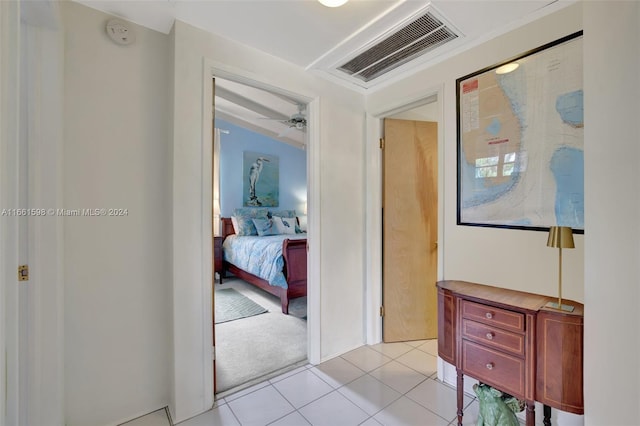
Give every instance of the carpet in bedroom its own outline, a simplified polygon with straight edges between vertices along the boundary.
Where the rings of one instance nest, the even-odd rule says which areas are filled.
[[[215,334],[216,354],[216,380],[218,393],[233,389],[275,372],[306,360],[307,338],[307,322],[300,317],[306,315],[306,298],[293,299],[289,308],[292,315],[282,315],[279,299],[236,278],[226,279],[223,285],[216,285],[216,294],[222,288],[233,288],[250,298],[263,307],[267,308],[269,312],[235,321],[216,324]]]
[[[261,314],[267,312],[267,309],[232,288],[225,288],[215,292],[215,323],[217,324],[236,320]]]

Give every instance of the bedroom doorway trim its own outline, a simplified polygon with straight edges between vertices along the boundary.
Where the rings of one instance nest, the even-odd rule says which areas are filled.
[[[212,197],[211,182],[212,165],[211,161],[212,119],[214,115],[212,102],[215,78],[222,78],[287,96],[307,104],[308,125],[307,130],[307,172],[308,228],[309,240],[308,257],[307,348],[308,361],[312,364],[319,364],[321,355],[320,346],[320,291],[319,287],[320,277],[319,205],[320,189],[319,140],[320,98],[293,92],[266,82],[256,76],[205,58],[203,65],[203,90],[202,103],[203,117],[202,123],[203,147],[203,209],[202,213],[204,230],[211,228],[211,202]],[[203,351],[210,355],[204,367],[205,375],[205,395],[213,397],[213,364],[211,359],[212,333],[205,330],[211,331],[212,305],[211,282],[207,277],[213,278],[212,263],[203,261],[203,305],[205,325],[203,339]],[[210,253],[212,245],[210,239],[203,237],[203,253]]]
[[[366,126],[367,138],[365,151],[367,165],[366,172],[367,195],[366,206],[367,215],[366,224],[366,245],[367,249],[365,271],[366,277],[365,282],[369,283],[365,291],[366,343],[370,345],[380,343],[382,339],[382,319],[379,314],[382,303],[382,216],[381,212],[382,198],[382,153],[378,142],[383,136],[383,130],[384,118],[433,102],[438,102],[438,139],[438,186],[439,202],[438,213],[440,218],[444,218],[444,179],[443,175],[444,153],[444,144],[443,101],[444,85],[439,85],[425,90],[413,96],[400,99],[395,102],[387,103],[385,108],[378,111],[367,112]],[[439,248],[438,253],[438,279],[442,279],[444,268],[443,248]],[[438,220],[438,241],[444,241],[444,220]]]
[[[64,393],[62,292],[63,288],[62,217],[3,216],[0,225],[0,309],[4,314],[0,322],[0,343],[3,347],[0,357],[0,425],[27,424],[63,423]],[[62,56],[63,46],[57,5],[32,4],[21,8],[17,2],[1,2],[0,11],[2,50],[0,57],[0,139],[3,147],[0,153],[1,176],[0,203],[3,207],[24,208],[61,208],[61,184],[63,128],[62,106],[63,90]],[[29,265],[29,280],[19,282],[17,275],[17,265]]]
[[[0,356],[0,425],[64,423],[64,414],[63,263],[63,218],[49,214],[27,217],[3,216],[0,226],[0,309],[4,314],[0,322],[0,343],[4,347]],[[1,173],[0,204],[4,207],[56,209],[62,207],[62,158],[63,136],[63,77],[64,47],[58,5],[35,2],[23,8],[18,2],[2,2],[0,9],[2,52],[0,56],[0,138],[3,147],[0,156]],[[18,281],[17,266],[29,265],[28,281]]]

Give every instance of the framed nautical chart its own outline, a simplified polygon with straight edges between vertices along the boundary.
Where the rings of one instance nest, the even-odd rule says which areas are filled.
[[[457,224],[464,225],[539,230],[548,230],[549,225],[569,226],[577,233],[584,233],[584,185],[582,45],[582,32],[578,32],[511,59],[457,79],[457,127],[458,177]]]

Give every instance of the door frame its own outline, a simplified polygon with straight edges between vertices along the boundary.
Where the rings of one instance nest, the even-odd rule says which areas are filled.
[[[212,154],[210,144],[212,140],[214,110],[213,109],[213,82],[215,78],[230,80],[286,96],[307,104],[308,125],[307,130],[307,196],[308,234],[310,243],[308,247],[307,288],[307,357],[310,364],[319,364],[321,359],[320,332],[320,192],[320,124],[320,98],[293,92],[270,84],[246,72],[206,58],[203,64],[203,103],[202,107],[203,163],[203,209],[202,214],[204,230],[212,228],[211,214],[212,190],[211,186],[212,170]],[[213,277],[213,266],[211,261],[203,263],[203,278],[204,314],[205,330],[212,330],[211,323],[213,302],[212,281],[205,277]],[[205,360],[205,395],[213,397],[213,362]],[[212,259],[213,233],[209,232],[210,238],[203,238],[203,253],[209,253],[208,260]],[[213,343],[213,332],[203,335],[205,354]]]
[[[380,315],[380,309],[382,302],[382,218],[381,210],[382,202],[382,153],[378,142],[383,136],[384,118],[431,102],[438,101],[438,217],[444,218],[444,204],[443,200],[444,188],[444,156],[443,105],[444,84],[427,89],[413,96],[401,99],[379,111],[368,112],[366,116],[366,131],[367,137],[365,146],[366,170],[366,202],[365,245],[366,249],[365,270],[365,280],[366,284],[365,292],[366,343],[370,345],[382,342],[382,319]],[[441,244],[438,250],[438,264],[437,279],[442,279],[444,267],[444,258]],[[443,220],[439,219],[438,224],[438,242],[443,241],[444,233]]]
[[[0,10],[0,83],[0,206],[11,206],[17,198],[18,190],[17,177],[18,171],[14,160],[17,156],[19,132],[19,115],[16,105],[20,105],[19,83],[20,69],[20,35],[21,29],[19,4],[15,2],[1,2]],[[0,216],[0,309],[3,313],[0,317],[0,389],[0,426],[15,424],[20,419],[18,394],[19,386],[18,361],[19,331],[18,289],[16,283],[15,269],[18,264],[18,232],[17,223],[6,216]]]
[[[0,204],[6,208],[37,208],[38,215],[25,217],[20,224],[11,216],[2,217],[2,237],[0,247],[0,308],[7,314],[0,322],[0,343],[4,349],[0,357],[0,398],[0,425],[20,423],[39,424],[47,422],[64,424],[64,342],[63,293],[64,287],[63,218],[55,216],[55,210],[62,206],[63,111],[58,108],[63,104],[63,61],[64,40],[60,25],[59,5],[35,1],[27,5],[9,2],[0,5],[0,18],[2,22],[2,53],[0,60],[0,82],[2,121],[0,160],[3,182],[0,188]],[[21,283],[17,279],[18,264],[29,264],[29,280]]]

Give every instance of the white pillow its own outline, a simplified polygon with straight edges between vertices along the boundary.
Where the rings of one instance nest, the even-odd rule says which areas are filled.
[[[279,234],[296,234],[296,229],[295,231],[296,223],[296,218],[284,218],[277,216],[273,216],[273,220],[276,226],[276,228]]]
[[[307,216],[305,215],[304,215],[296,217],[298,218],[299,227],[302,232],[307,232]]]
[[[236,234],[238,234],[239,226],[237,220],[235,216],[232,216],[231,219],[235,235]]]

